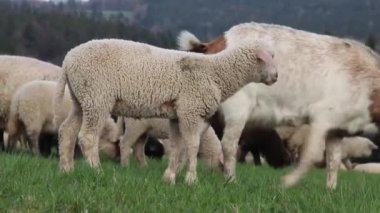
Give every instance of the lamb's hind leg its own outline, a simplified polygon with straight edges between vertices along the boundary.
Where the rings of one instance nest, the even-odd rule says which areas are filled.
[[[297,184],[299,180],[305,175],[314,164],[314,163],[323,159],[323,152],[325,148],[325,140],[328,129],[329,129],[327,125],[319,124],[316,123],[311,125],[310,132],[307,142],[305,145],[306,146],[302,154],[301,153],[301,158],[299,163],[295,169],[289,174],[284,177],[283,181],[284,187],[291,187]]]
[[[203,134],[209,125],[203,121],[200,117],[197,121],[191,121],[180,119],[180,128],[182,144],[186,145],[186,151],[188,163],[188,170],[186,174],[185,181],[188,185],[197,182],[197,158],[199,150],[200,140],[201,134]]]
[[[91,108],[86,108],[86,111],[83,107],[83,119],[81,128],[79,134],[78,133],[79,144],[83,154],[87,162],[91,167],[96,168],[100,168],[99,147],[99,139],[102,129],[109,114],[106,110],[102,110]]]
[[[71,110],[68,117],[64,121],[59,128],[58,143],[59,149],[58,147],[60,162],[60,169],[67,172],[73,169],[74,163],[74,152],[76,141],[82,122],[82,111],[80,106],[78,102],[73,98]]]
[[[342,136],[339,135],[333,132],[332,135],[329,135],[326,140],[326,163],[327,177],[326,184],[327,188],[331,189],[335,189],[337,184],[337,180],[338,172],[341,162],[341,142]]]

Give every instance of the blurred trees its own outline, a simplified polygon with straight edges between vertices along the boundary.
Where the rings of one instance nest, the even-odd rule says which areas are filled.
[[[109,21],[102,19],[94,19],[82,12],[65,12],[62,5],[54,7],[48,10],[42,10],[31,6],[25,2],[16,5],[11,4],[7,1],[0,1],[0,54],[8,54],[29,56],[34,57],[60,65],[67,51],[79,44],[92,39],[107,38],[121,38],[144,42],[163,47],[174,47],[174,38],[172,34],[168,32],[154,33],[144,28],[132,25],[127,25],[117,20]],[[69,7],[75,7],[73,2]]]

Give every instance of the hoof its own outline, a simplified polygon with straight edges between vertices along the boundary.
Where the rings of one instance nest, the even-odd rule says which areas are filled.
[[[327,188],[330,190],[335,190],[337,185],[336,181],[328,181],[326,184]]]
[[[282,182],[282,186],[285,188],[289,188],[293,187],[298,183],[298,179],[292,175],[287,175],[283,178]]]
[[[69,164],[67,163],[65,164],[60,164],[60,166],[59,166],[61,171],[67,173],[73,171],[73,164]]]
[[[171,184],[175,184],[175,173],[174,173],[167,169],[164,173],[163,178],[164,182],[170,183]]]
[[[196,182],[197,184],[197,177],[196,173],[187,173],[185,179],[186,184],[191,185],[195,184]]]

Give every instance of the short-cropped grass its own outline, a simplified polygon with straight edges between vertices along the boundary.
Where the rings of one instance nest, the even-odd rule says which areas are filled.
[[[0,212],[293,212],[380,212],[380,176],[350,171],[341,171],[339,175],[338,188],[334,191],[330,191],[325,188],[325,170],[315,169],[296,187],[291,189],[283,189],[280,184],[281,178],[290,168],[277,170],[265,166],[256,167],[251,164],[237,166],[237,182],[232,184],[226,183],[222,174],[209,172],[201,163],[198,168],[198,184],[191,186],[184,185],[184,168],[179,174],[176,185],[171,185],[163,182],[161,178],[168,161],[148,160],[148,167],[139,167],[133,159],[129,168],[123,168],[118,164],[114,162],[103,160],[101,173],[90,168],[83,159],[76,159],[74,171],[68,174],[60,172],[58,168],[58,159],[35,157],[22,152],[14,154],[0,153]]]

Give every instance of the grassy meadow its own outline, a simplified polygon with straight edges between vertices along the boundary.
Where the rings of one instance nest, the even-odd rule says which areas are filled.
[[[380,212],[380,176],[372,174],[366,174],[350,171],[341,171],[339,175],[338,188],[334,191],[330,191],[325,188],[325,170],[315,169],[295,189],[283,189],[280,185],[281,177],[290,169],[275,170],[265,166],[261,167],[256,167],[250,164],[238,165],[237,169],[238,181],[233,184],[226,184],[222,174],[209,172],[200,163],[198,169],[199,182],[193,186],[188,186],[184,184],[185,169],[179,174],[176,185],[169,185],[160,180],[168,161],[149,160],[148,167],[139,167],[133,159],[129,168],[122,168],[118,163],[102,160],[102,171],[98,173],[87,166],[83,159],[76,159],[75,164],[75,170],[68,174],[63,173],[58,170],[58,159],[34,157],[28,153],[21,152],[14,154],[0,153],[0,212],[293,212]]]

